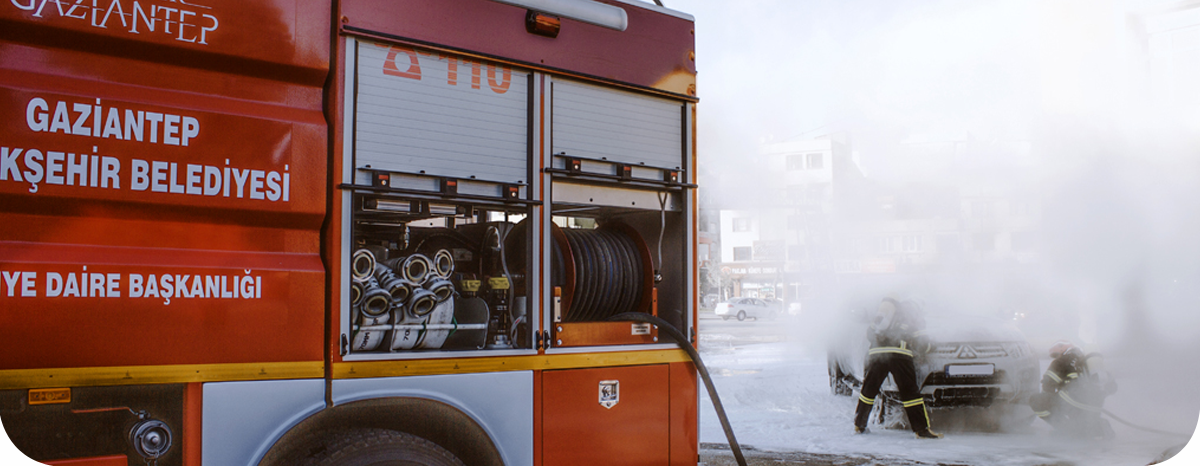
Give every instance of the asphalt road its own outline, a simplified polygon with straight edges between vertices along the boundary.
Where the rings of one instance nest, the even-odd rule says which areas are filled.
[[[701,340],[702,347],[708,344],[713,346],[701,349],[707,352],[735,351],[743,345],[789,341],[792,336],[789,332],[788,317],[773,319],[724,320],[711,313],[700,313],[699,332],[708,337]],[[796,451],[792,452],[765,451],[759,450],[750,445],[742,445],[743,454],[750,466],[802,465],[821,466],[855,466],[878,465],[924,466],[932,463],[898,462],[891,460],[860,456],[817,454]],[[700,450],[700,466],[733,466],[737,464],[727,444],[703,443]],[[723,369],[709,368],[720,373]]]
[[[743,447],[743,454],[748,466],[767,466],[790,465],[824,466],[966,466],[964,465],[925,463],[866,457],[859,457],[842,455],[814,454],[802,452],[768,452],[756,450],[752,447]],[[737,464],[727,445],[701,443],[699,466],[736,466]]]
[[[747,319],[741,322],[734,319],[724,320],[709,312],[701,312],[699,316],[699,329],[700,334],[720,335],[724,341],[727,337],[727,342],[734,345],[780,341],[785,341],[789,338],[788,325],[780,325],[788,322],[789,317],[779,317],[775,319]]]

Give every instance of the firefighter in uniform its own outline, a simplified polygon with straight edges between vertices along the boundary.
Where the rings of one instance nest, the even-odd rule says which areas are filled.
[[[1086,437],[1110,438],[1114,433],[1107,421],[1101,417],[1104,398],[1116,391],[1116,383],[1110,380],[1102,384],[1100,380],[1101,374],[1089,368],[1089,357],[1069,341],[1059,341],[1050,348],[1050,355],[1053,359],[1042,379],[1042,392],[1031,397],[1030,406],[1038,416],[1057,429]],[[1091,358],[1099,356],[1094,353]]]
[[[944,436],[929,429],[929,419],[918,384],[914,359],[914,349],[928,350],[928,344],[918,343],[924,328],[924,320],[918,314],[915,304],[902,305],[895,298],[887,297],[881,303],[867,338],[872,341],[854,420],[856,434],[866,433],[868,419],[883,382],[890,372],[898,388],[905,414],[917,438],[936,439]]]

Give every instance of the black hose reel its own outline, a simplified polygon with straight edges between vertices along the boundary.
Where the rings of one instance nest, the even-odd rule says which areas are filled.
[[[624,223],[612,222],[593,230],[583,229],[562,229],[552,224],[554,270],[551,282],[562,289],[562,321],[567,322],[603,321],[614,315],[629,312],[651,313],[654,278],[653,264],[648,246],[636,230]]]

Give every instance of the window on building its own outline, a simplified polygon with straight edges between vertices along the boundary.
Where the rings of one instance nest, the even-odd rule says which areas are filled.
[[[907,235],[903,237],[903,247],[904,251],[909,252],[918,252],[922,250],[922,237],[918,235]]]
[[[900,248],[900,237],[891,236],[877,237],[877,252],[882,253],[888,253],[899,252]]]
[[[738,218],[733,218],[733,232],[747,232],[751,230],[751,219],[747,217],[742,217]]]
[[[804,154],[790,154],[786,156],[787,170],[792,171],[802,170],[805,169],[804,158]]]
[[[761,240],[759,241],[754,241],[753,248],[753,260],[781,260],[785,252],[785,246],[783,240]]]
[[[748,247],[733,247],[733,261],[748,261],[752,260],[752,248],[747,246]]]
[[[984,233],[974,233],[972,236],[972,249],[979,251],[991,251],[995,250],[995,233],[986,232]]]
[[[823,168],[823,154],[819,153],[812,153],[806,155],[807,163],[807,169],[811,170],[814,169],[819,169]]]

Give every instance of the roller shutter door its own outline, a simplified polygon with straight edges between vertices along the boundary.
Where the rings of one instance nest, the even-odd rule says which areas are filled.
[[[553,91],[553,150],[555,154],[565,153],[571,156],[629,164],[641,164],[661,168],[678,168],[682,166],[683,154],[683,106],[681,102],[624,91],[568,81],[555,81]]]
[[[361,40],[357,44],[354,122],[354,163],[356,168],[459,178],[467,178],[506,183],[528,182],[528,153],[529,73],[512,67],[459,56]]]

